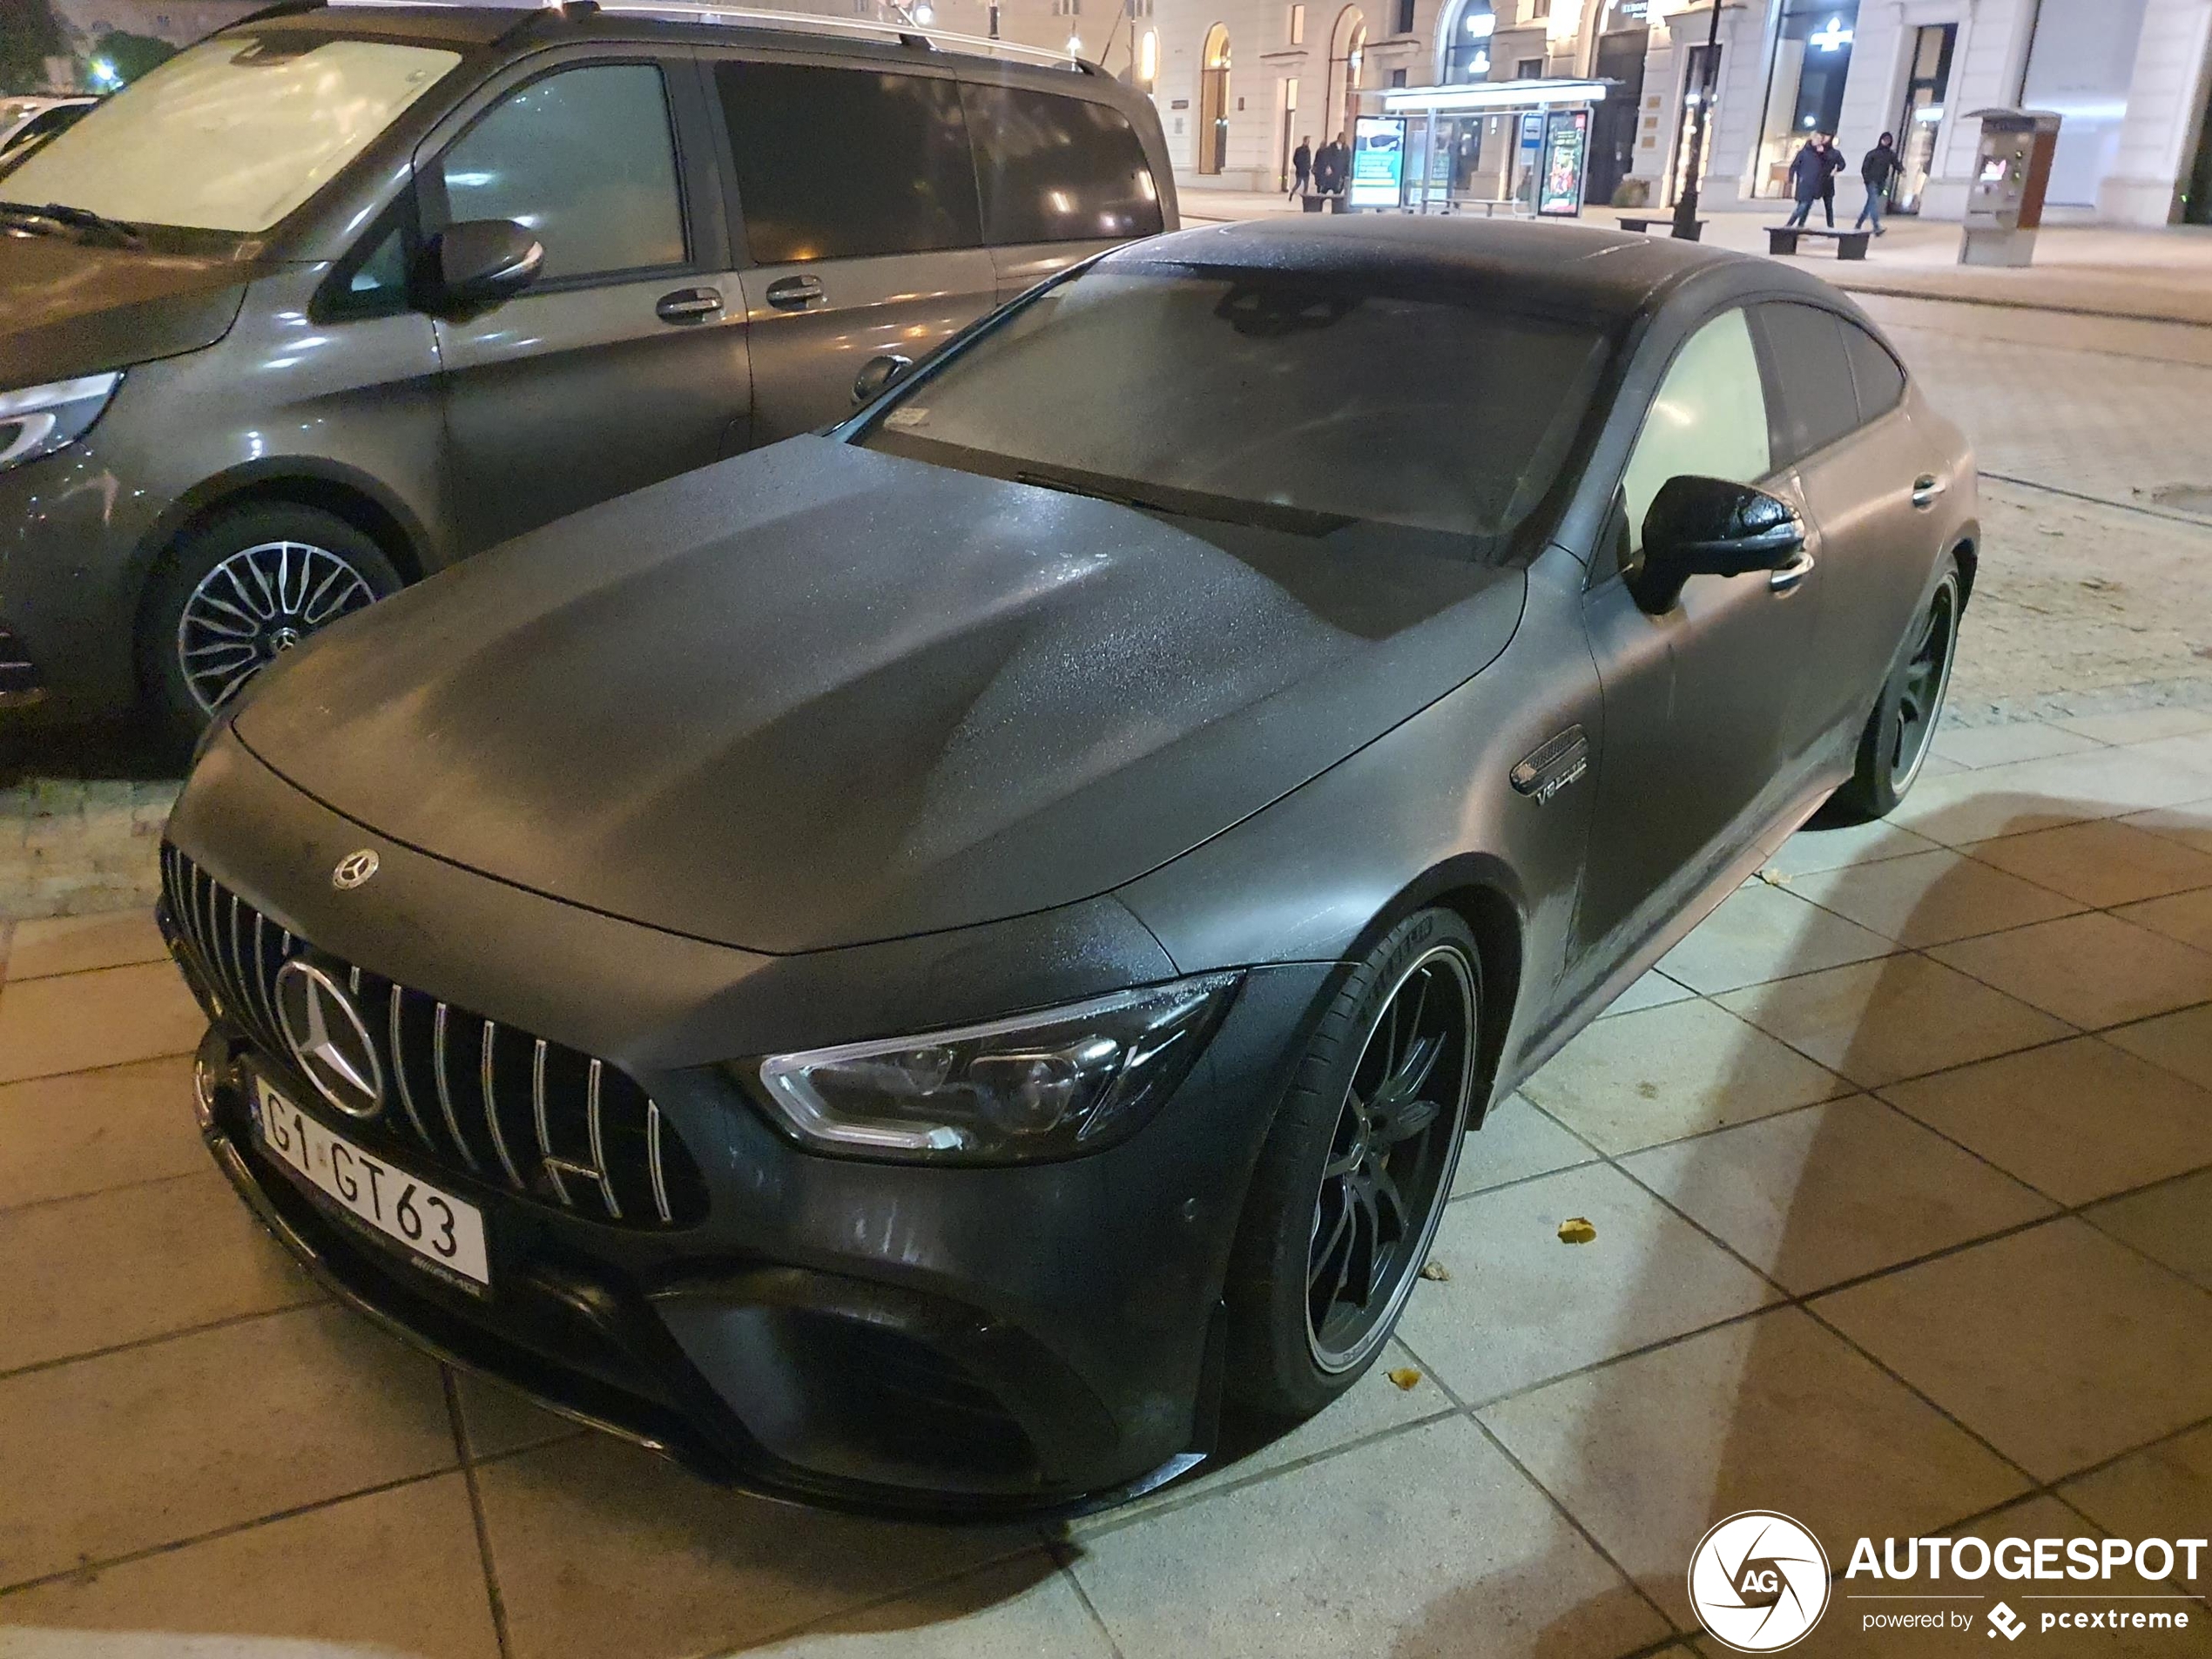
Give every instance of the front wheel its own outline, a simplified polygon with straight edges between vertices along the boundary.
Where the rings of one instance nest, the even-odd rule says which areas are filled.
[[[1956,558],[1950,560],[1878,701],[1860,738],[1852,777],[1836,792],[1835,800],[1849,813],[1869,819],[1885,817],[1898,805],[1918,778],[1926,760],[1944,706],[1955,657],[1959,624],[1963,605],[1963,581]]]
[[[399,590],[402,579],[382,549],[361,530],[329,513],[301,505],[269,502],[225,511],[179,540],[150,581],[138,641],[143,680],[157,716],[179,744],[188,745],[217,711],[279,655],[330,623]]]
[[[1258,1418],[1277,1423],[1310,1417],[1352,1386],[1379,1352],[1416,1281],[1447,1200],[1477,1074],[1481,977],[1474,938],[1456,913],[1431,907],[1399,921],[1349,978],[1315,1029],[1258,1163],[1233,1251],[1227,1290],[1229,1396]]]

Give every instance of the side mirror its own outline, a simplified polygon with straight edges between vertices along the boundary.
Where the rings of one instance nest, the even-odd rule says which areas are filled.
[[[914,360],[903,355],[893,354],[876,356],[865,364],[853,385],[853,400],[856,406],[870,402],[914,367]]]
[[[522,225],[506,219],[455,222],[430,238],[423,252],[423,268],[428,307],[440,312],[469,312],[495,304],[525,288],[541,272],[545,253],[541,243]]]
[[[1704,574],[1729,577],[1779,569],[1801,550],[1805,538],[1804,523],[1790,503],[1750,486],[1684,474],[1668,480],[1653,501],[1643,521],[1642,564],[1630,585],[1641,607],[1656,615],[1672,608],[1689,577]]]

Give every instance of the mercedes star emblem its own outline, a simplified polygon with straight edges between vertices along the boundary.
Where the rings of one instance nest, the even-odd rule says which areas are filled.
[[[378,1053],[353,998],[329,973],[307,960],[295,958],[284,963],[275,979],[277,1013],[284,1037],[301,1072],[328,1103],[347,1116],[363,1119],[374,1116],[381,1107],[383,1082]]]
[[[336,865],[332,874],[333,886],[341,890],[349,891],[361,887],[377,873],[380,862],[377,853],[372,849],[363,849],[347,855]]]

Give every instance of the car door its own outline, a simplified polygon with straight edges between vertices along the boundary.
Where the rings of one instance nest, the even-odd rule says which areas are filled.
[[[1585,621],[1602,681],[1603,717],[1596,813],[1575,936],[1585,962],[1572,991],[1587,988],[1703,889],[1790,799],[1803,684],[1819,604],[1817,562],[1801,558],[1780,572],[1691,577],[1674,607],[1656,616],[1641,609],[1622,573],[1640,558],[1642,517],[1662,483],[1678,474],[1701,474],[1756,485],[1799,505],[1790,469],[1777,463],[1767,396],[1747,313],[1736,306],[1703,322],[1678,348],[1649,404],[1622,479],[1610,548],[1602,550],[1585,601]]]
[[[1856,743],[1933,568],[1941,524],[1930,511],[1944,487],[1928,437],[1916,429],[1904,405],[1905,374],[1883,345],[1858,324],[1823,307],[1770,300],[1756,309],[1783,415],[1777,431],[1791,446],[1807,509],[1817,529],[1824,591],[1818,634],[1807,678],[1809,738],[1835,753]]]
[[[753,381],[752,442],[770,442],[840,420],[852,409],[853,381],[871,358],[889,354],[916,360],[996,303],[996,272],[981,238],[974,165],[957,83],[949,71],[803,61],[752,52],[710,56],[716,100],[723,115],[747,264],[740,275]]]
[[[480,546],[718,458],[732,425],[745,419],[751,397],[740,297],[730,275],[694,63],[685,54],[626,53],[565,60],[507,85],[417,172],[426,233],[469,219],[510,219],[533,231],[545,251],[540,276],[519,295],[475,314],[436,319],[454,482],[450,507],[468,544]]]
[[[1160,233],[1163,224],[1160,192],[1137,134],[1126,116],[1109,103],[1019,85],[973,79],[962,82],[961,96],[980,191],[983,233],[995,264],[997,299],[1004,300],[1119,242]]]

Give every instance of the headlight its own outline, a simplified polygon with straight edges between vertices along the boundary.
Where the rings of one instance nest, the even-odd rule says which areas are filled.
[[[907,1161],[1004,1163],[1064,1157],[1102,1149],[1142,1126],[1185,1076],[1225,1011],[1240,976],[1227,973],[1136,989],[1082,1003],[957,1029],[776,1056],[734,1068],[786,1131],[815,1150]]]
[[[119,370],[0,394],[0,471],[57,451],[84,435],[104,410],[123,377]]]

